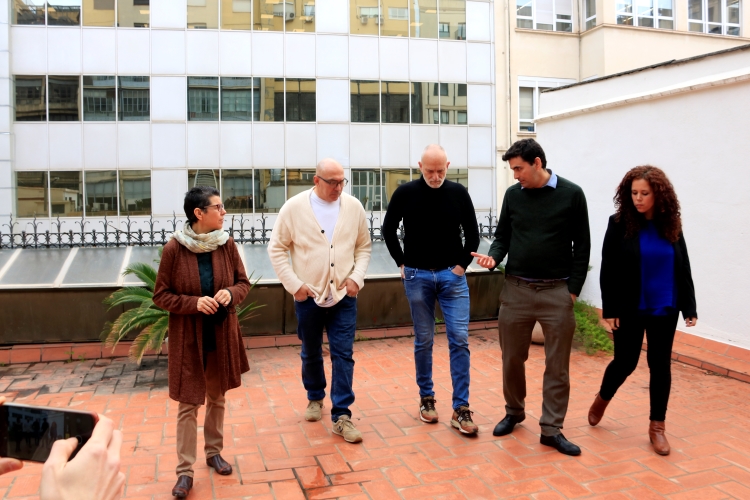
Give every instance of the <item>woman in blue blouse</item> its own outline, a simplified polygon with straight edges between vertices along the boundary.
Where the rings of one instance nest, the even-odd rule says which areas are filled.
[[[630,170],[618,186],[614,200],[617,212],[610,218],[603,245],[600,280],[603,316],[613,331],[615,351],[614,358],[605,371],[600,390],[589,411],[588,419],[591,426],[598,425],[612,397],[636,367],[640,356],[645,331],[648,346],[647,360],[650,371],[650,417],[649,438],[657,454],[666,455],[671,451],[665,435],[665,419],[671,384],[671,353],[678,317],[681,311],[688,328],[697,324],[696,302],[689,260],[681,225],[680,206],[672,185],[662,170],[651,166],[640,166]]]

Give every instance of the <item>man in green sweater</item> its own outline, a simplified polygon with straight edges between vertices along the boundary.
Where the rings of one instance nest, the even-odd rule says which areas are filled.
[[[537,321],[541,324],[545,338],[546,367],[543,382],[543,407],[540,422],[542,444],[553,447],[563,454],[580,455],[580,448],[566,439],[561,432],[569,401],[569,361],[575,327],[573,305],[583,286],[588,271],[590,240],[587,205],[583,191],[580,187],[548,170],[545,152],[534,139],[524,139],[513,144],[503,157],[513,171],[517,182],[506,190],[494,241],[487,255],[473,254],[481,266],[493,270],[508,254],[505,283],[501,292],[498,327],[503,364],[503,385],[507,416],[494,428],[493,435],[500,436],[511,433],[515,425],[525,419],[525,403],[526,391],[525,366],[531,342],[532,331]]]

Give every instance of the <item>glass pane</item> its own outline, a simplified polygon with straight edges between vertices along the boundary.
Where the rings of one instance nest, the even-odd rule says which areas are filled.
[[[547,30],[552,31],[553,29],[553,24],[549,24],[537,23],[536,28],[539,30]]]
[[[47,23],[49,25],[76,26],[80,26],[81,0],[53,0],[54,4],[48,2]]]
[[[37,249],[35,250],[21,252],[16,260],[2,279],[1,284],[53,284],[71,251],[66,249],[61,250],[55,249]]]
[[[441,0],[439,3],[439,22],[442,30],[440,34],[440,38],[447,38],[457,40],[466,40],[465,28],[466,24],[466,0]],[[445,37],[442,32],[446,33]]]
[[[451,83],[449,84],[441,84],[447,86],[445,94],[440,96],[440,101],[441,123],[448,124],[459,124],[459,112],[463,113],[464,125],[467,108],[466,84],[459,84]]]
[[[421,170],[418,168],[415,168],[411,169],[411,179],[413,180],[417,180],[421,178]]]
[[[103,216],[116,216],[118,212],[117,181],[117,173],[114,171],[86,171],[84,176],[85,182],[85,190],[86,202],[85,206],[86,216],[90,217]]]
[[[526,87],[519,87],[519,119],[524,120],[529,120],[534,118],[533,101],[534,89]]]
[[[554,0],[555,10],[555,14],[558,19],[572,20],[572,7],[573,3],[572,0]]]
[[[119,170],[120,202],[120,216],[133,215],[151,215],[151,179],[149,170]]]
[[[51,214],[53,217],[57,216],[66,217],[83,215],[83,195],[82,172],[54,171],[50,171],[50,190]]]
[[[559,22],[559,20],[556,24],[556,31],[568,32],[572,32],[572,23],[570,22]]]
[[[188,171],[188,189],[198,186],[207,186],[219,189],[219,169],[201,169],[197,170],[193,169]]]
[[[383,201],[382,202],[382,210],[386,210],[388,207],[388,202],[396,188],[401,185],[410,181],[410,173],[409,169],[401,169],[391,170],[383,169],[382,172],[383,179],[382,188]],[[416,170],[417,174],[414,178],[416,179],[419,177],[418,170]]]
[[[221,29],[230,30],[250,30],[252,26],[252,17],[251,12],[252,4],[252,0],[221,0]]]
[[[291,32],[315,32],[315,4],[314,0],[301,0],[297,2],[287,2],[285,11],[286,21],[286,31]]]
[[[379,0],[350,0],[350,30],[351,34],[366,35],[378,35],[380,23],[382,18],[379,6]]]
[[[83,26],[94,26],[111,27],[115,25],[115,0],[83,0]]]
[[[638,20],[638,25],[642,27],[654,27],[654,19],[650,17],[639,17]]]
[[[313,187],[314,185],[313,179],[315,175],[315,169],[295,169],[286,171],[287,177],[287,199],[289,199],[296,195]]]
[[[280,0],[253,0],[253,29],[260,31],[284,31],[284,7],[285,3]]]
[[[45,0],[13,0],[12,21],[13,24],[31,25],[45,25]]]
[[[659,22],[659,28],[664,29],[673,29],[673,21],[671,20],[660,19]]]
[[[529,121],[525,121],[523,119],[520,123],[520,128],[519,126],[520,131],[530,132],[534,132],[535,130],[534,123]]]
[[[188,29],[218,29],[219,23],[219,17],[218,0],[187,0],[187,25]]]
[[[412,93],[411,98],[411,123],[433,123],[433,110],[437,111],[439,106],[438,101],[438,97],[432,95],[431,89],[438,84],[423,82],[411,82],[411,89]]]
[[[130,121],[148,121],[150,118],[150,80],[148,76],[119,76],[118,107],[119,120]]]
[[[702,23],[689,23],[689,31],[694,32],[703,32],[704,27]]]
[[[116,118],[116,111],[115,107],[116,99],[116,80],[114,76],[83,76],[83,117],[84,121],[114,121]]]
[[[596,19],[595,17],[593,18],[588,20],[585,24],[585,28],[586,30],[594,28],[596,25]]]
[[[366,211],[379,211],[382,209],[381,194],[381,175],[379,169],[372,169],[368,170],[351,170],[352,179],[351,190],[352,195],[360,201]]]
[[[715,34],[722,34],[722,26],[719,24],[708,24],[708,33]]]
[[[156,262],[159,258],[158,251],[158,247],[148,247],[134,246],[130,257],[129,264],[140,263],[144,263],[152,266],[153,267],[157,267]],[[123,281],[126,285],[131,284],[139,283],[140,279],[134,275],[131,274],[124,277]]]
[[[188,77],[188,121],[218,121],[219,117],[219,102],[218,77]]]
[[[78,76],[53,76],[49,75],[49,121],[79,121],[80,79]]]
[[[703,20],[702,0],[688,0],[689,14],[689,19],[694,20]],[[696,30],[691,27],[689,31],[702,31],[702,26],[700,30]]]
[[[47,172],[16,172],[16,217],[30,217],[37,216],[44,217],[48,216],[48,197]]]
[[[596,0],[584,0],[585,14],[585,18],[587,19],[591,17],[596,15]],[[587,22],[587,30],[589,26],[589,22]]]
[[[316,120],[316,81],[313,79],[286,79],[286,121],[303,121],[308,122]]]
[[[446,179],[460,184],[464,186],[468,190],[469,186],[468,181],[468,169],[458,169],[448,168],[446,175]]]
[[[437,38],[438,32],[437,0],[420,0],[411,3],[410,10],[410,16],[411,20],[410,25],[410,33],[412,37],[419,38]]]
[[[126,252],[126,248],[80,248],[63,280],[63,284],[116,284],[118,280],[120,268]]]
[[[618,0],[616,4],[616,11],[619,13],[627,13],[629,14],[633,12],[632,0]],[[618,24],[622,24],[619,21]],[[630,16],[625,16],[628,17]]]
[[[387,8],[384,8],[383,17],[383,21],[380,27],[380,32],[381,36],[409,36],[409,23],[408,18],[409,8],[409,4],[408,0],[392,0],[387,4]]]
[[[517,28],[533,29],[533,21],[530,19],[525,19],[517,18]]]
[[[150,19],[150,13],[149,0],[122,0],[117,2],[118,8],[118,27],[149,27]]]
[[[409,104],[410,84],[407,82],[381,82],[381,110],[383,123],[409,123]]]
[[[727,0],[727,23],[736,24],[740,24],[740,4],[739,0]]]
[[[268,213],[277,213],[286,199],[285,190],[285,171],[282,169],[256,169],[255,171],[253,200],[254,204],[255,212]]]
[[[672,0],[658,0],[657,4],[658,6],[658,15],[662,17],[672,17],[673,15]]]
[[[221,170],[221,186],[222,199],[227,213],[253,213],[253,181],[251,168],[244,170]]]
[[[653,0],[637,0],[637,13],[639,17],[650,17],[654,15]]]
[[[14,108],[16,121],[46,121],[47,117],[46,108],[46,80],[45,76],[14,76],[15,104]]]
[[[351,122],[379,122],[379,82],[375,81],[366,81],[352,80],[350,83],[351,107]]]
[[[722,23],[722,17],[721,6],[722,0],[707,0],[708,10],[708,22],[718,23]]]
[[[283,79],[265,78],[259,79],[254,79],[253,96],[253,120],[266,121],[284,121]]]
[[[532,17],[532,12],[533,4],[532,0],[516,0],[516,7],[517,11],[516,14],[517,16]]]
[[[252,121],[252,101],[253,85],[255,81],[259,84],[259,79],[254,79],[250,77],[221,77],[221,120],[228,121]]]
[[[728,35],[735,36],[739,36],[740,34],[740,28],[738,27],[727,27],[727,31],[726,34]]]

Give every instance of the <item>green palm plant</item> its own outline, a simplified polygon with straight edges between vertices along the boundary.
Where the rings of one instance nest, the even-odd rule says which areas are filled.
[[[107,322],[101,336],[104,347],[114,349],[120,341],[132,332],[139,332],[130,347],[128,356],[131,361],[140,364],[145,352],[152,350],[159,354],[161,350],[168,331],[169,312],[156,306],[153,301],[154,287],[158,270],[148,264],[142,263],[135,263],[126,267],[123,275],[135,275],[144,283],[146,287],[134,286],[125,287],[114,292],[104,300],[104,304],[110,306],[108,310],[121,305],[134,305],[134,307],[125,311],[113,322]],[[256,316],[256,310],[265,306],[254,301],[246,306],[237,309],[238,320],[242,323]],[[251,289],[257,284],[257,280],[251,283]]]

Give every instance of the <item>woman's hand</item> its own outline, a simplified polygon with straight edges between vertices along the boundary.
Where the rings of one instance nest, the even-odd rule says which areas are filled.
[[[612,331],[616,330],[620,328],[619,318],[605,318],[605,320],[609,326]]]
[[[210,315],[214,314],[218,309],[219,305],[217,301],[213,298],[207,296],[199,297],[197,307],[199,312]]]
[[[23,467],[23,463],[19,460],[12,458],[0,458],[0,475],[19,470]],[[4,404],[6,397],[0,397],[0,405]]]
[[[696,325],[697,323],[697,318],[691,317],[690,318],[686,318],[685,323],[686,321],[686,327],[692,327]]]
[[[225,306],[229,306],[232,300],[232,296],[230,292],[225,289],[221,289],[214,297],[215,301]]]

